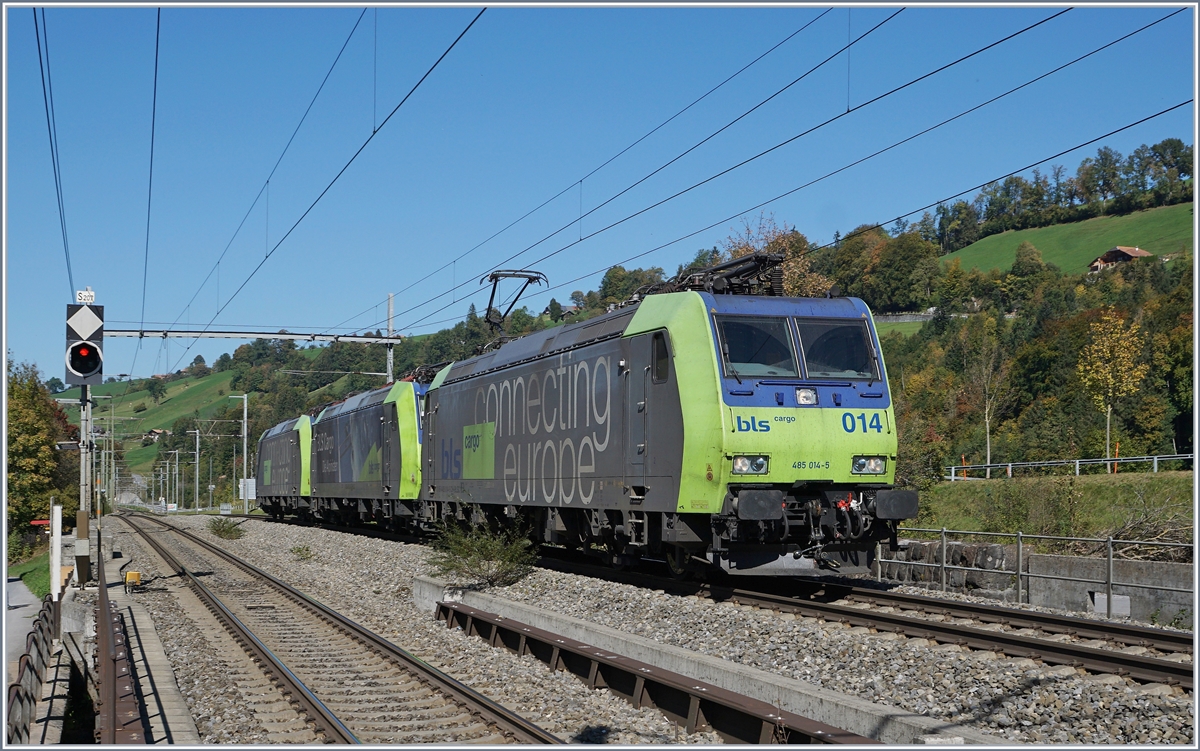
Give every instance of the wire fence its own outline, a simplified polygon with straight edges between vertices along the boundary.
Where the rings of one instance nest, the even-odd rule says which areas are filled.
[[[990,473],[1004,472],[1003,477],[1012,478],[1015,472],[1063,467],[1073,467],[1075,475],[1080,475],[1083,469],[1105,464],[1107,473],[1114,473],[1121,464],[1149,465],[1152,472],[1159,472],[1160,468],[1165,470],[1189,468],[1193,466],[1194,454],[1183,454],[1159,455],[1132,457],[1117,457],[1093,459],[1075,459],[1029,462],[1014,462],[949,466],[943,468],[947,474],[943,478],[951,481],[974,480],[989,478]]]

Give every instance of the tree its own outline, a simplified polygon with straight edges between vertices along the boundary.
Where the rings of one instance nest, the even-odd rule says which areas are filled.
[[[1126,328],[1122,316],[1111,305],[1101,311],[1099,318],[1089,325],[1088,343],[1082,350],[1077,367],[1079,379],[1097,407],[1106,417],[1106,458],[1111,457],[1111,418],[1113,405],[1119,399],[1137,392],[1141,381],[1148,373],[1148,364],[1137,362],[1143,343],[1139,325],[1134,321]]]
[[[56,377],[52,377],[46,381],[45,385],[50,394],[58,394],[65,390],[65,385],[61,380]]]
[[[798,297],[823,297],[833,285],[833,281],[813,269],[810,254],[811,245],[807,238],[793,227],[786,224],[778,225],[772,215],[760,214],[756,227],[744,219],[742,232],[730,235],[720,245],[730,260],[760,251],[783,254],[785,259],[782,266],[784,291],[786,295]],[[887,232],[880,231],[885,237]]]
[[[78,440],[78,429],[68,423],[66,416],[47,390],[36,367],[27,363],[15,364],[10,352],[7,371],[8,426],[7,445],[7,519],[10,530],[25,527],[31,520],[48,518],[51,496],[64,506],[64,515],[73,514],[78,505],[78,455],[72,452],[55,451],[57,441]]]
[[[165,381],[159,378],[151,378],[148,384],[147,389],[156,405],[166,395],[167,389]]]
[[[993,420],[1014,402],[1015,392],[1008,379],[1011,362],[1004,356],[1001,345],[997,320],[986,314],[970,318],[961,332],[961,342],[964,352],[964,393],[981,411],[984,419],[986,451],[984,464],[991,464],[991,441]],[[990,467],[986,474],[990,480]]]
[[[548,307],[550,317],[552,321],[557,322],[561,320],[563,312],[562,306],[556,299],[552,298]]]
[[[194,359],[188,369],[189,374],[195,377],[203,377],[209,375],[211,371],[207,366],[203,356],[198,354]]]
[[[1042,259],[1041,252],[1031,243],[1024,241],[1016,248],[1014,264],[1011,269],[1012,274],[1019,277],[1025,277],[1032,276],[1045,270],[1045,264]]]
[[[1151,153],[1161,166],[1164,171],[1174,169],[1180,177],[1185,178],[1192,175],[1193,147],[1185,145],[1179,138],[1168,138],[1150,147]]]

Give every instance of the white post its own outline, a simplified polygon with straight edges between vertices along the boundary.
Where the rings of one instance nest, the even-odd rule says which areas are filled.
[[[392,383],[394,379],[393,368],[393,344],[389,341],[386,351],[386,377],[388,383]],[[390,338],[394,336],[393,321],[393,294],[389,292],[388,299],[388,337]]]
[[[50,549],[50,589],[53,601],[58,602],[61,598],[61,563],[62,511],[62,505],[52,503],[50,519],[51,534]]]
[[[243,481],[241,485],[244,504],[244,512],[249,514],[249,503],[248,494],[245,490],[246,483],[245,481],[248,477],[248,426],[247,422],[248,418],[248,394],[241,395],[229,395],[229,398],[238,398],[243,400],[242,436],[243,440]]]
[[[195,457],[194,480],[194,510],[198,512],[199,508],[198,503],[198,490],[199,460],[199,444],[200,430],[191,431],[195,433]]]

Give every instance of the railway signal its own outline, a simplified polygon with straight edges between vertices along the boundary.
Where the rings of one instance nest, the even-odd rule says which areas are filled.
[[[77,293],[77,299],[81,304],[67,304],[66,353],[66,384],[71,385],[88,386],[101,384],[103,379],[103,361],[104,307],[92,304],[95,294],[89,289]]]

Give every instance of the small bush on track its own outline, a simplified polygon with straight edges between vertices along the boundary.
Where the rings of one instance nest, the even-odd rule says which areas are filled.
[[[525,577],[531,570],[537,555],[536,547],[521,530],[493,531],[485,525],[476,525],[466,529],[452,522],[444,525],[433,545],[434,551],[429,560],[438,576],[450,578],[457,582],[481,585],[485,587],[510,585]]]
[[[231,519],[222,517],[214,517],[209,520],[208,527],[209,531],[214,535],[223,539],[240,539],[244,534],[244,532],[237,523]]]
[[[290,548],[289,552],[291,552],[296,560],[301,562],[310,560],[315,556],[308,545],[299,545]]]

